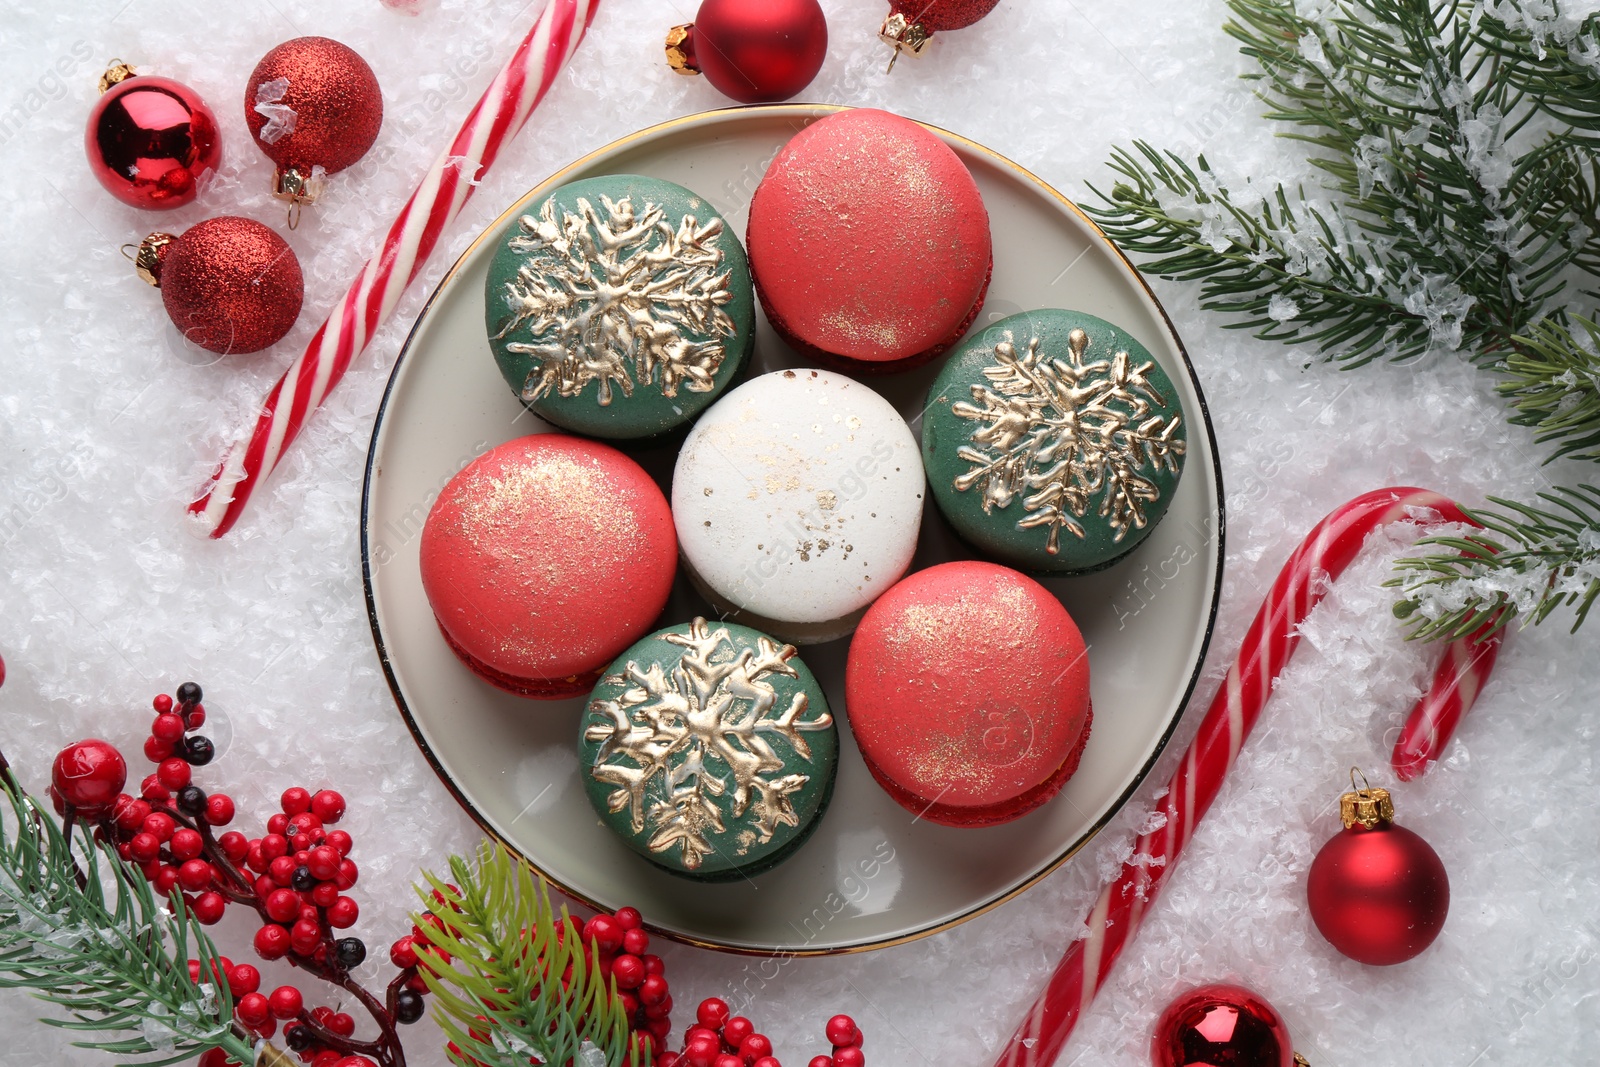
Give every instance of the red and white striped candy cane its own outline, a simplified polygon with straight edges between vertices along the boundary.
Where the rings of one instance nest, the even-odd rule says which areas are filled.
[[[1019,1029],[1001,1051],[996,1067],[1049,1067],[1101,986],[1217,794],[1271,693],[1272,684],[1300,641],[1297,629],[1337,576],[1355,559],[1370,531],[1397,521],[1471,522],[1454,502],[1433,492],[1414,488],[1391,488],[1368,493],[1339,508],[1316,526],[1286,563],[1250,627],[1237,658],[1159,804],[1165,823],[1139,837],[1131,854],[1141,859],[1125,863],[1116,879],[1105,886],[1087,918],[1088,935],[1073,943]],[[1396,770],[1405,778],[1417,777],[1444,747],[1464,711],[1471,706],[1493,667],[1499,638],[1474,646],[1470,637],[1451,642],[1430,690],[1414,711],[1394,755]]]
[[[233,445],[203,496],[188,507],[191,517],[209,537],[222,537],[232,526],[298,434],[309,414],[318,408],[399,301],[407,285],[421,271],[445,227],[455,219],[504,146],[520,130],[579,45],[600,0],[550,0],[539,18],[471,111],[448,147],[438,156],[390,228],[381,245],[308,345],[266,397],[250,437]]]

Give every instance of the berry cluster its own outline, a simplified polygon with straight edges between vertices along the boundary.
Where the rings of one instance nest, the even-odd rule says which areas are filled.
[[[756,1032],[752,1021],[742,1016],[731,1016],[728,1004],[719,998],[709,998],[698,1006],[696,1024],[686,1029],[682,1051],[664,1053],[656,1062],[656,1067],[782,1067],[773,1053],[772,1042],[764,1035]],[[816,1056],[808,1067],[864,1067],[865,1060],[861,1050],[863,1036],[851,1017],[839,1014],[828,1021],[824,1031],[834,1047],[833,1056]]]
[[[351,835],[332,827],[345,815],[345,799],[333,790],[288,789],[258,838],[233,830],[218,832],[235,819],[235,803],[225,793],[206,793],[193,782],[193,768],[208,764],[216,754],[211,740],[194,733],[207,720],[199,685],[186,681],[173,696],[158,695],[144,753],[157,768],[141,784],[137,798],[124,792],[128,767],[116,748],[101,740],[84,740],[60,752],[53,767],[51,797],[69,828],[77,820],[94,823],[96,839],[113,844],[122,859],[137,867],[161,895],[178,895],[201,924],[214,925],[233,904],[251,909],[261,923],[253,938],[254,952],[265,961],[283,960],[353,995],[377,1024],[379,1035],[373,1040],[356,1039],[354,1018],[326,1007],[308,1008],[301,990],[288,984],[263,994],[258,969],[221,959],[211,980],[227,983],[234,1001],[236,1023],[259,1038],[270,1038],[282,1023],[284,1042],[308,1067],[403,1067],[404,1059],[395,1024],[415,1022],[423,1013],[423,985],[413,961],[402,963],[383,1000],[365,990],[350,975],[368,956],[363,940],[338,933],[356,924],[360,906],[346,893],[358,880]],[[222,1067],[216,1055],[201,1067]],[[198,982],[201,964],[189,962]]]

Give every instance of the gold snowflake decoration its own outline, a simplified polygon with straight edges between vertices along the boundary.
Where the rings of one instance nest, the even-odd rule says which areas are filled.
[[[666,220],[663,207],[647,201],[637,214],[629,196],[616,201],[601,196],[603,212],[579,197],[576,212],[558,211],[554,197],[545,201],[538,215],[522,215],[508,247],[527,256],[502,293],[513,318],[495,337],[500,340],[523,330],[530,339],[510,341],[505,349],[535,359],[520,394],[528,404],[552,393],[576,398],[592,382],[598,383],[598,405],[610,405],[614,387],[630,397],[636,387],[657,381],[664,396],[675,397],[680,386],[694,392],[710,392],[727,351],[725,340],[737,334],[734,322],[723,308],[733,299],[718,240],[725,226],[719,217],[702,226],[692,215],[684,215],[675,230]]]
[[[715,850],[710,838],[727,830],[715,800],[731,792],[731,811],[736,819],[752,813],[757,840],[769,842],[779,825],[799,826],[790,797],[810,781],[808,773],[784,773],[787,764],[774,751],[768,739],[783,737],[799,758],[811,762],[811,750],[802,733],[828,730],[834,721],[828,711],[804,721],[809,705],[806,693],[797,693],[780,709],[771,677],[798,677],[788,662],[797,650],[761,635],[755,649],[737,647],[726,627],[710,630],[704,617],[694,619],[687,634],[667,633],[662,639],[687,649],[669,671],[656,661],[644,666],[630,660],[621,674],[604,677],[600,684],[627,686],[619,698],[591,702],[585,740],[601,743],[591,768],[595,780],[617,787],[608,796],[609,811],[629,810],[633,833],[643,833],[647,818],[652,831],[647,847],[658,854],[678,848],[682,866],[693,871]],[[647,798],[647,789],[659,779],[655,798]]]
[[[972,467],[953,481],[958,492],[981,488],[985,513],[1009,507],[1020,494],[1024,513],[1019,528],[1048,528],[1047,552],[1057,554],[1062,528],[1082,539],[1086,534],[1080,522],[1102,490],[1097,514],[1108,521],[1118,543],[1130,530],[1146,527],[1145,504],[1160,499],[1160,487],[1141,471],[1177,473],[1186,443],[1180,435],[1182,416],[1152,413],[1152,406],[1165,408],[1167,403],[1147,377],[1155,363],[1134,364],[1125,350],[1104,361],[1084,362],[1091,339],[1082,328],[1069,333],[1069,361],[1042,353],[1040,338],[1031,337],[1020,354],[1010,331],[994,348],[995,364],[984,369],[985,383],[971,386],[973,403],[957,402],[951,407],[954,415],[981,423],[957,454]]]

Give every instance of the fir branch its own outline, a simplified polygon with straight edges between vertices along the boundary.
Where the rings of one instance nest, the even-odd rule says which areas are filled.
[[[603,979],[596,956],[585,954],[563,906],[559,916],[553,912],[544,883],[503,847],[485,843],[475,864],[454,856],[450,862],[452,885],[425,871],[426,884],[417,890],[430,918],[417,917],[434,948],[417,947],[423,963],[418,969],[435,1000],[435,1016],[452,1044],[451,1059],[465,1067],[527,1067],[530,1061],[562,1067],[637,1067],[637,1051],[630,1041],[625,1013],[614,988]],[[447,951],[455,966],[441,960],[435,949]]]
[[[157,900],[148,882],[126,867],[113,852],[84,841],[71,842],[47,813],[17,787],[8,771],[0,782],[10,807],[9,815],[0,814],[0,987],[25,989],[66,1011],[66,1019],[43,1019],[47,1024],[90,1035],[73,1043],[81,1047],[101,1049],[155,1067],[190,1059],[209,1048],[220,1047],[241,1064],[256,1061],[251,1039],[232,1022],[233,1003],[225,980],[202,984],[190,979],[187,960],[200,960],[202,975],[218,973],[219,952],[175,896],[171,910]]]
[[[1573,631],[1582,625],[1600,592],[1600,489],[1586,485],[1538,495],[1549,507],[1538,507],[1498,498],[1489,498],[1499,508],[1468,511],[1469,516],[1484,528],[1466,535],[1428,537],[1417,545],[1445,550],[1399,560],[1396,566],[1402,573],[1385,584],[1402,590],[1394,613],[1415,622],[1413,636],[1431,639],[1466,637],[1501,614],[1491,633],[1521,615],[1523,626],[1540,623],[1563,605],[1574,609]]]
[[[1311,346],[1320,356],[1351,366],[1442,350],[1456,353],[1497,374],[1514,423],[1528,426],[1561,457],[1600,461],[1600,328],[1574,306],[1570,288],[1600,276],[1600,14],[1581,20],[1562,15],[1551,0],[1326,0],[1318,6],[1283,0],[1228,0],[1233,17],[1225,28],[1257,66],[1249,75],[1281,136],[1301,143],[1321,182],[1269,187],[1224,182],[1201,155],[1192,162],[1142,143],[1112,154],[1113,186],[1090,211],[1114,242],[1147,258],[1145,271],[1199,284],[1201,306],[1264,339]],[[1580,625],[1597,588],[1587,577],[1600,536],[1600,511],[1584,490],[1564,490],[1543,499],[1558,510],[1495,501],[1502,510],[1483,511],[1484,535],[1430,543],[1451,552],[1405,561],[1400,611],[1417,620],[1416,637],[1469,633],[1500,609],[1538,623],[1562,604],[1575,606]]]

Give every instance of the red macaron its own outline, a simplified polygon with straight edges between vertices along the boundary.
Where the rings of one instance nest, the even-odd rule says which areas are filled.
[[[609,446],[561,434],[538,434],[502,444],[472,462],[450,481],[428,514],[420,542],[421,581],[446,642],[468,667],[495,686],[528,697],[555,699],[588,691],[611,660],[649,631],[668,598],[676,570],[677,542],[667,501],[658,486],[636,462]]]
[[[1052,799],[1075,772],[1089,736],[1092,717],[1087,650],[1077,626],[1061,603],[1039,583],[1009,568],[982,562],[953,562],[924,569],[896,584],[869,609],[850,643],[846,673],[846,709],[859,749],[874,778],[902,807],[924,819],[950,826],[975,827],[1010,822]]]
[[[934,134],[917,123],[880,110],[855,109],[821,118],[795,136],[775,157],[752,200],[746,245],[756,288],[771,326],[795,349],[823,363],[861,373],[905,370],[933,358],[963,336],[980,310],[993,266],[989,218],[975,180],[956,153]]]

